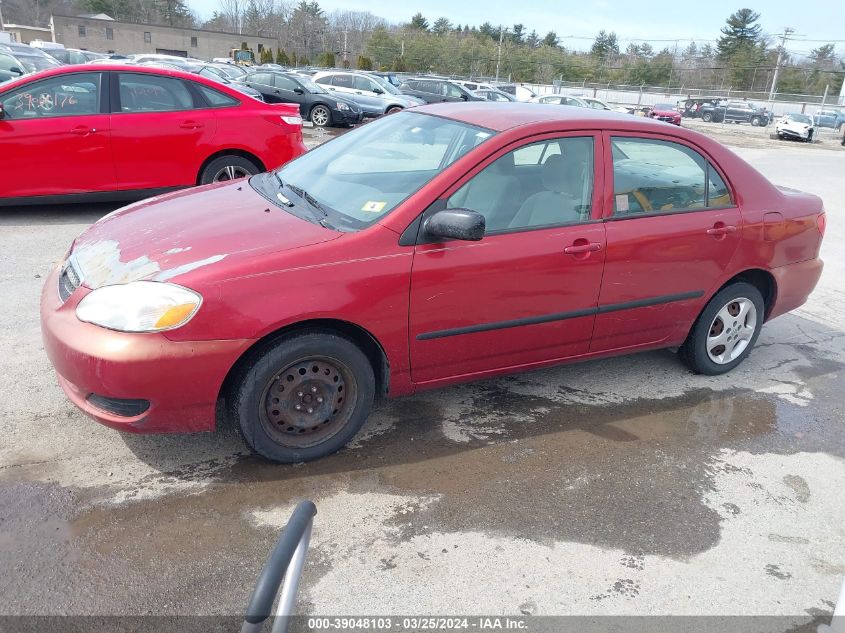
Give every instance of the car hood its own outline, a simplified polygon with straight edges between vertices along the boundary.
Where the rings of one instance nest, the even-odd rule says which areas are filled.
[[[245,179],[167,194],[124,207],[102,218],[76,239],[72,248],[71,259],[87,287],[92,288],[141,280],[170,281],[202,269],[206,272],[237,259],[260,256],[302,247],[338,238],[341,234],[299,218],[271,203],[254,191]]]

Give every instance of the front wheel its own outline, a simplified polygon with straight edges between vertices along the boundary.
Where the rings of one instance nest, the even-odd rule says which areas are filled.
[[[753,117],[750,122],[752,126],[757,127],[762,125],[762,119],[758,117]]]
[[[318,127],[325,127],[330,125],[331,121],[331,114],[328,108],[322,105],[317,105],[311,110],[310,119],[313,124]]]
[[[704,122],[711,122],[713,118],[712,114],[708,112],[706,112],[701,115]]]
[[[237,423],[246,442],[252,450],[273,461],[291,463],[310,461],[334,453],[348,443],[366,421],[372,407],[375,391],[375,380],[372,366],[363,351],[347,338],[328,332],[305,332],[281,338],[254,356],[230,393],[229,416]]]
[[[391,106],[386,110],[386,114],[392,114],[397,113],[403,110],[403,108],[399,106]]]
[[[680,355],[685,362],[695,373],[707,375],[718,375],[728,372],[738,365],[751,351],[760,333],[764,316],[764,303],[760,291],[752,285],[744,282],[736,282],[718,292],[705,307],[680,350]]]

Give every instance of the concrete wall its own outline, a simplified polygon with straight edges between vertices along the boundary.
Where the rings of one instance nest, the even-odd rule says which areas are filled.
[[[57,15],[53,14],[52,21],[54,40],[69,48],[75,48],[100,52],[112,52],[124,54],[141,53],[151,53],[177,51],[188,56],[209,60],[215,57],[228,57],[231,48],[239,48],[244,40],[258,57],[260,47],[276,49],[276,40],[250,35],[230,34],[211,31],[142,24]],[[145,41],[145,33],[149,33],[149,42]],[[84,28],[84,36],[80,31],[80,27]],[[194,37],[196,46],[191,43]]]

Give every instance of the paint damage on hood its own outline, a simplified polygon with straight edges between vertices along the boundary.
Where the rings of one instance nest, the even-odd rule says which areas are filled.
[[[85,285],[91,289],[142,280],[163,281],[176,280],[196,271],[216,267],[214,275],[226,276],[225,262],[244,258],[256,258],[337,238],[341,234],[295,216],[267,202],[243,180],[224,186],[218,185],[189,192],[178,192],[131,205],[106,216],[93,225],[75,241],[71,258]]]

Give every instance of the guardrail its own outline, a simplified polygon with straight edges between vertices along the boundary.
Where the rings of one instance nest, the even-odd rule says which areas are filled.
[[[266,562],[259,577],[247,608],[240,633],[259,633],[272,613],[273,604],[281,586],[282,590],[273,620],[272,633],[287,633],[310,539],[314,516],[318,510],[312,501],[302,501],[297,505]]]

